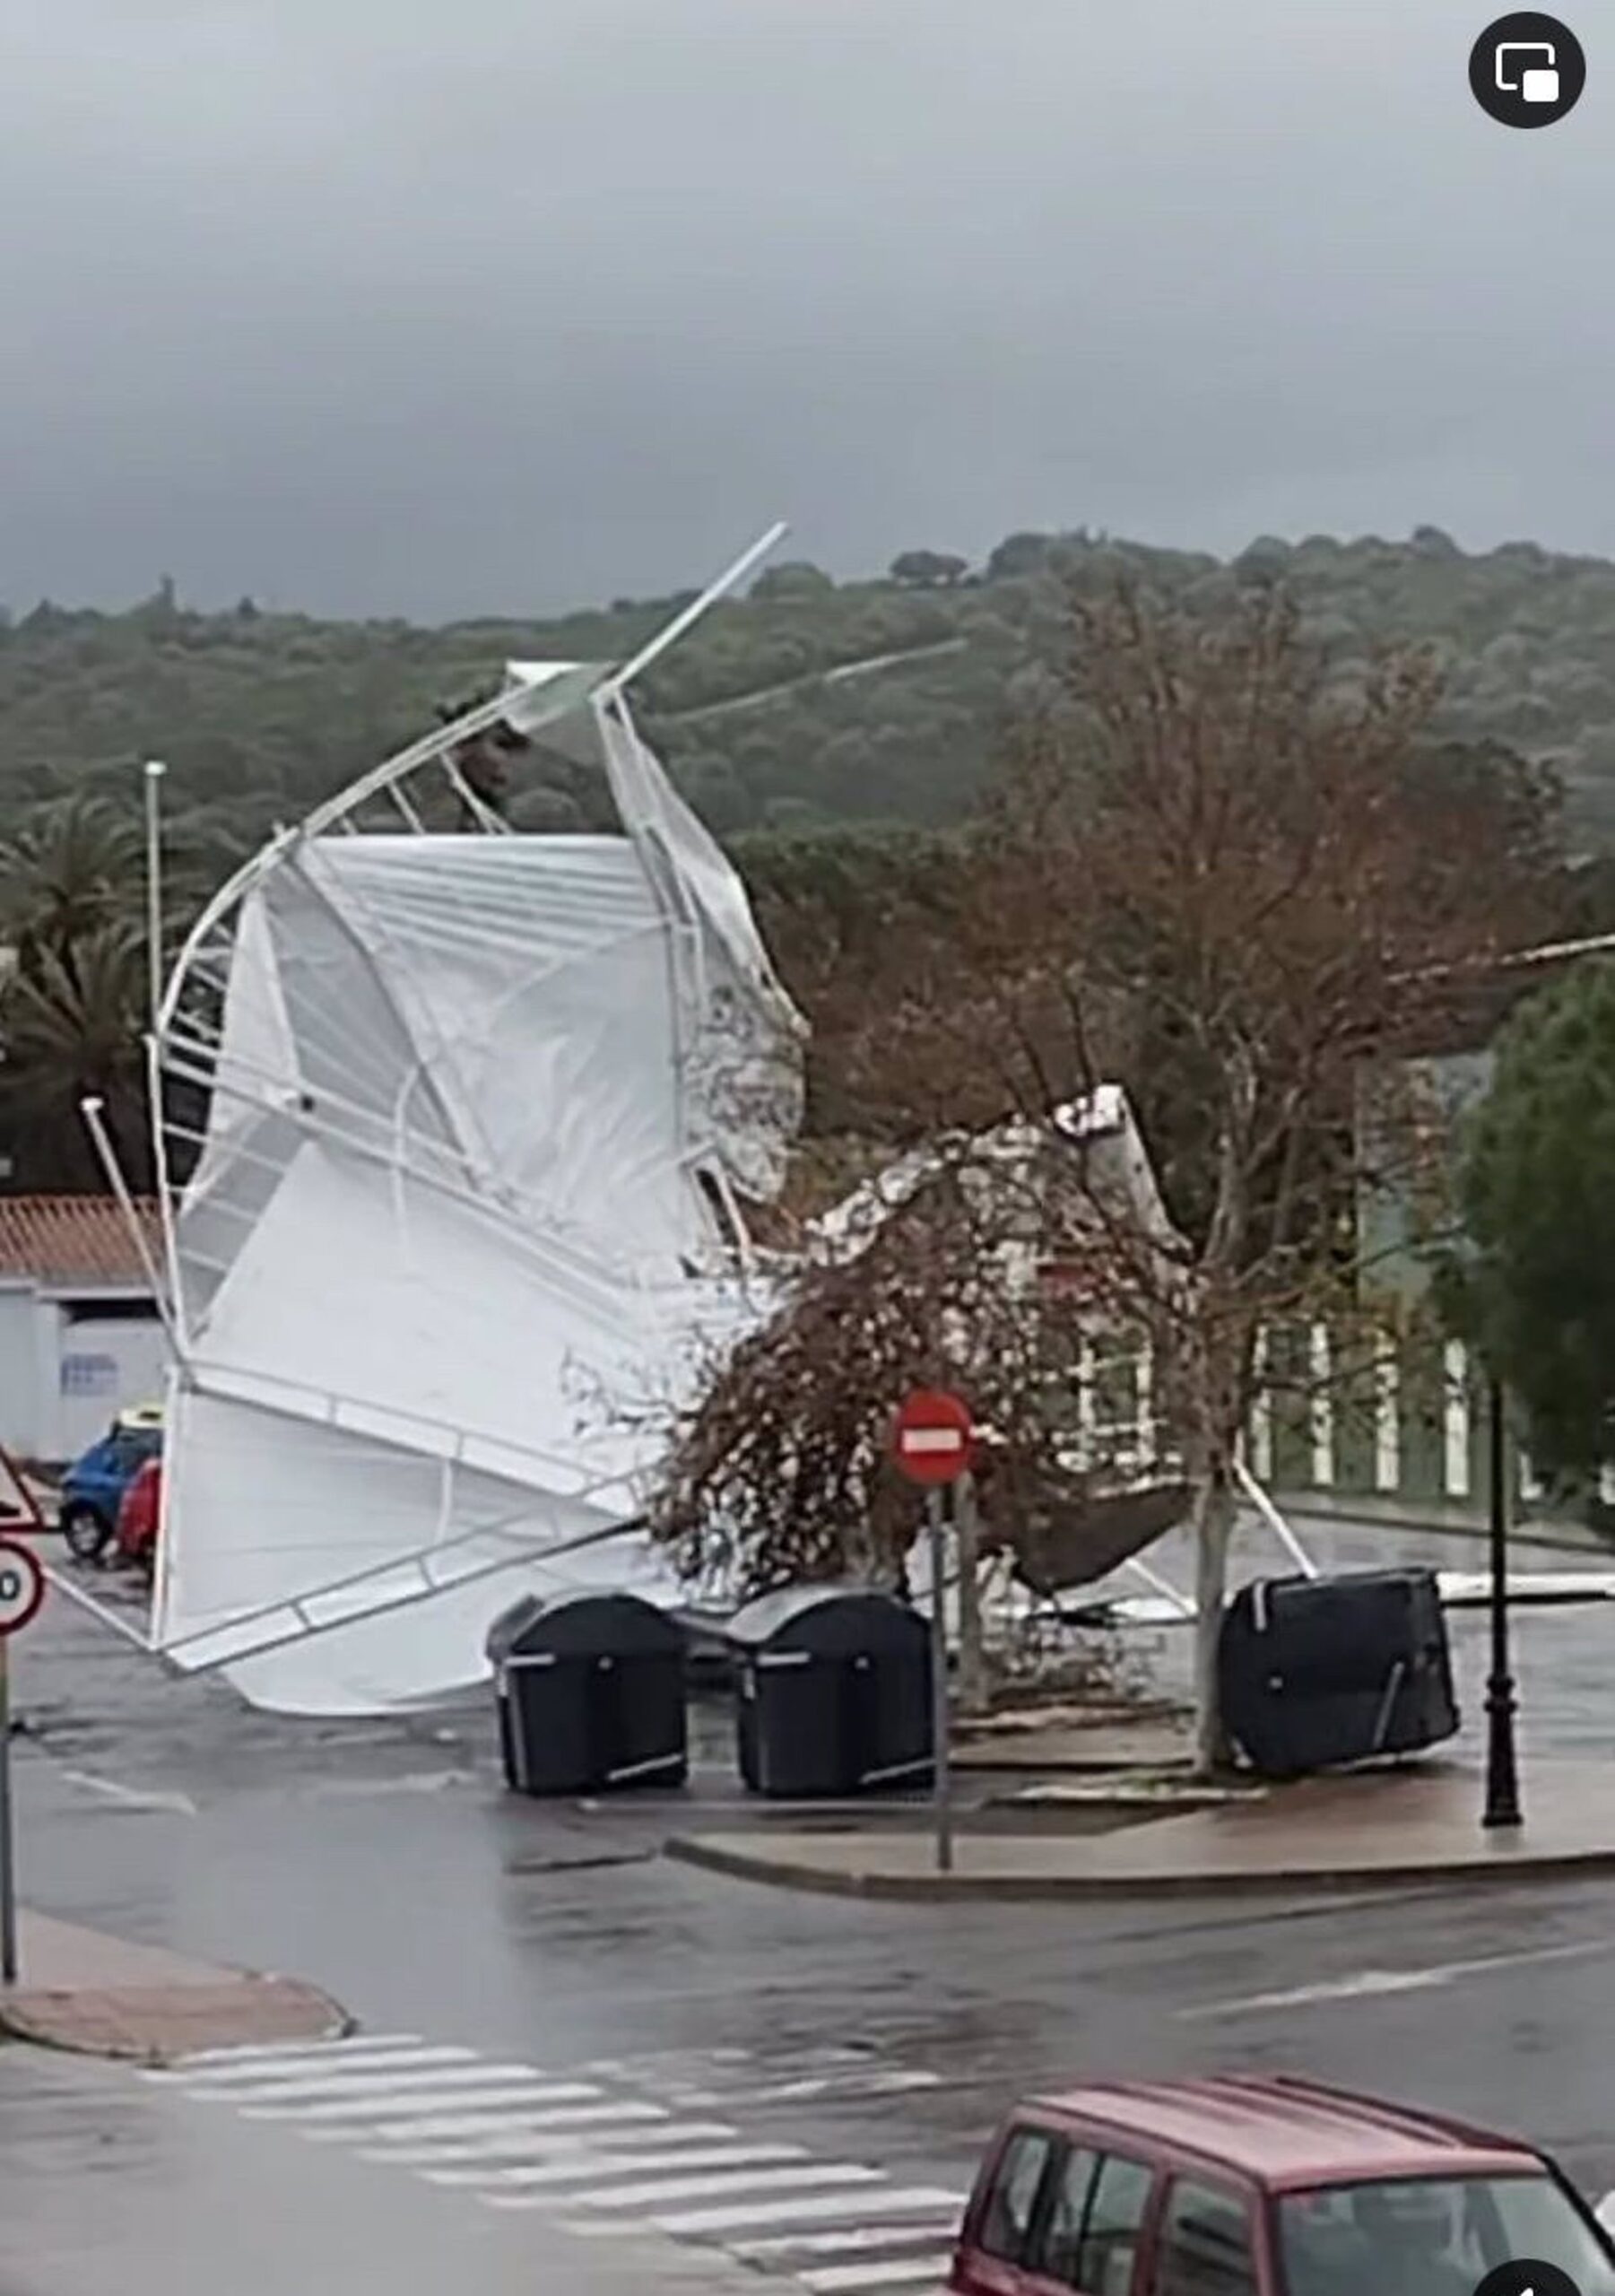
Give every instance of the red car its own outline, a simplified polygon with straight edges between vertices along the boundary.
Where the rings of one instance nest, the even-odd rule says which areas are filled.
[[[1472,2296],[1488,2274],[1506,2262],[1554,2265],[1584,2296],[1615,2296],[1615,2245],[1552,2161],[1525,2142],[1299,2079],[1254,2076],[1096,2084],[1029,2102],[1012,2116],[989,2150],[963,2222],[949,2283],[961,2296]]]
[[[142,1570],[149,1578],[153,1573],[161,1508],[161,1458],[157,1455],[143,1461],[126,1488],[119,1504],[116,1529],[116,1548],[118,1560]]]

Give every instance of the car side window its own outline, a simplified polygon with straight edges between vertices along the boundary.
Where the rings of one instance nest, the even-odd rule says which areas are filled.
[[[1075,2283],[1084,2296],[1131,2296],[1141,2233],[1156,2179],[1150,2166],[1115,2153],[1099,2159],[1092,2184],[1078,2260]]]
[[[978,2235],[978,2245],[987,2255],[1018,2265],[1025,2255],[1041,2190],[1055,2147],[1055,2140],[1047,2131],[1027,2127],[1012,2130],[998,2160]]]
[[[1154,2296],[1256,2296],[1257,2283],[1247,2202],[1234,2191],[1178,2179],[1169,2191],[1158,2252]]]
[[[1029,2270],[1074,2289],[1082,2287],[1078,2274],[1081,2244],[1098,2157],[1092,2151],[1075,2146],[1066,2149],[1051,2176],[1048,2196],[1026,2261]]]

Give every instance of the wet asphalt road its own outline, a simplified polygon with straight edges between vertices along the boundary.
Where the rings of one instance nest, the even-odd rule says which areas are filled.
[[[959,2189],[994,2116],[1019,2092],[1095,2071],[1289,2066],[1528,2128],[1596,2191],[1615,2184],[1615,1934],[1609,1883],[1402,1892],[1357,1899],[1020,1908],[885,1906],[792,1896],[661,1861],[660,1839],[733,1793],[720,1736],[691,1796],[591,1808],[513,1801],[499,1790],[488,1709],[405,1725],[297,1725],[247,1712],[221,1684],[172,1682],[55,1601],[16,1663],[23,1894],[47,1910],[204,1956],[297,1973],[328,1987],[374,2033],[457,2046],[480,2063],[519,2063],[699,2113],[791,2157],[872,2165],[903,2190]],[[66,2296],[114,2283],[84,2261],[82,2152],[104,2152],[97,2209],[126,2213],[169,2292],[202,2269],[208,2239],[161,2197],[202,2180],[221,2239],[256,2219],[264,2235],[244,2296],[317,2286],[278,2216],[290,2205],[422,2255],[457,2257],[491,2291],[522,2257],[508,2222],[464,2192],[294,2141],[297,2132],[181,2100],[106,2067],[51,2068],[70,2092],[42,2102],[37,2059],[0,2054],[0,2288],[10,2296]],[[1578,1683],[1571,1706],[1579,1751],[1615,1744],[1599,1683],[1604,1613],[1538,1613],[1524,1629],[1529,1758],[1533,1683]],[[576,2245],[577,2269],[639,2286],[684,2270],[684,2248]],[[145,2132],[107,2148],[92,2142],[102,2112]]]

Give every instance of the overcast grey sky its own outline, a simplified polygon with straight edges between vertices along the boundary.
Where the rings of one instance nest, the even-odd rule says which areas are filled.
[[[0,600],[128,603],[170,570],[186,598],[440,618],[652,593],[701,579],[777,515],[793,521],[789,552],[855,573],[915,545],[979,553],[1015,527],[1092,526],[1164,542],[1234,549],[1262,530],[1403,533],[1428,520],[1474,547],[1515,536],[1615,555],[1609,219],[1615,211],[1615,33],[1581,0],[1563,12],[1588,50],[1588,91],[1567,121],[1532,134],[1494,126],[1469,97],[1466,54],[1493,9],[1441,0],[5,0],[0,199],[6,236],[0,335],[5,471]]]

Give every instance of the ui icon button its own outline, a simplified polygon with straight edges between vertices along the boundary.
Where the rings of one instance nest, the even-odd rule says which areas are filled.
[[[1472,91],[1483,109],[1500,125],[1528,128],[1550,125],[1564,117],[1578,101],[1586,82],[1585,55],[1575,35],[1557,19],[1531,12],[1501,17],[1487,28],[1472,50],[1469,67]]]
[[[1559,2266],[1531,2259],[1515,2259],[1492,2269],[1479,2284],[1474,2296],[1582,2296],[1575,2282]]]

